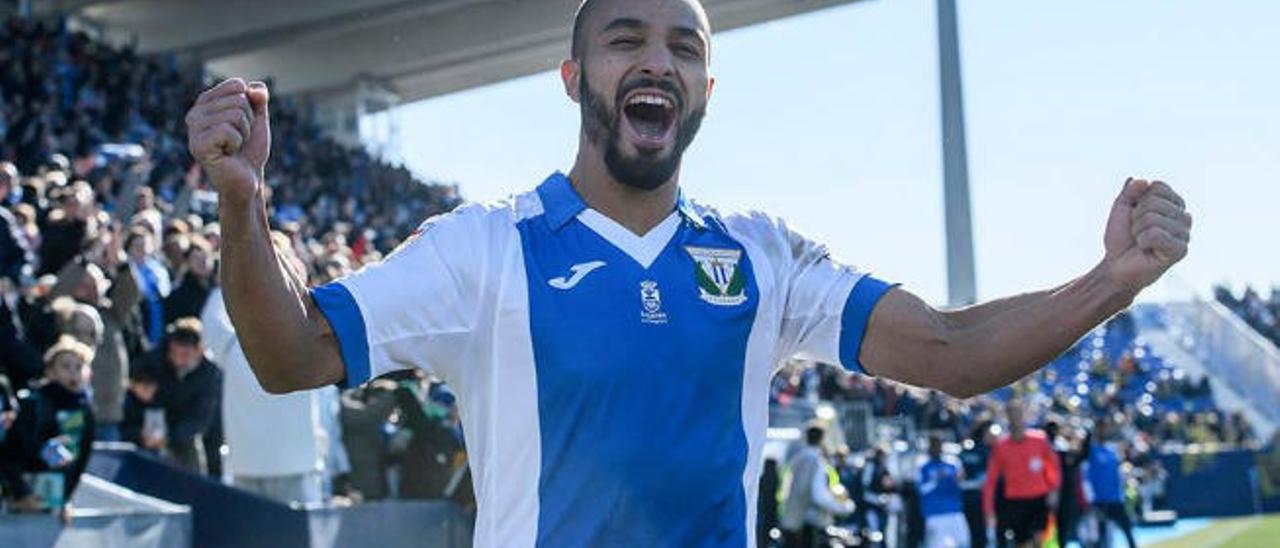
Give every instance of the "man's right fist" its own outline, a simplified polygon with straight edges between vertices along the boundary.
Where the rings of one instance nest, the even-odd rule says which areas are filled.
[[[262,181],[264,170],[270,151],[270,132],[268,108],[269,91],[263,82],[246,83],[243,79],[233,78],[224,81],[201,94],[185,118],[187,127],[190,152],[208,174],[220,196],[247,199],[253,195]]]

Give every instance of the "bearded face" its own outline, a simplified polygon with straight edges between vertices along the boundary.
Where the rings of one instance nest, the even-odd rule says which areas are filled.
[[[705,104],[689,109],[682,93],[673,82],[644,77],[638,78],[619,88],[612,100],[592,89],[584,71],[580,86],[582,114],[588,137],[594,145],[603,150],[605,163],[610,173],[617,181],[634,188],[649,190],[659,187],[674,175],[680,164],[684,152],[695,138],[705,114]]]
[[[683,155],[701,126],[713,81],[708,74],[710,29],[700,4],[687,0],[654,0],[643,2],[616,0],[596,0],[580,30],[575,26],[575,59],[577,75],[575,94],[580,104],[584,136],[602,154],[605,165],[614,179],[636,189],[653,190],[672,179],[678,170]]]

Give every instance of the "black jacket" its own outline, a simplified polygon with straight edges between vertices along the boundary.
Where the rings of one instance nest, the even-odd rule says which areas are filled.
[[[181,282],[162,302],[165,325],[184,317],[200,317],[205,303],[211,292],[211,279],[202,280],[192,274],[188,273],[183,278]]]
[[[50,471],[40,452],[49,439],[66,435],[72,440],[68,447],[73,453],[73,463],[60,471],[64,476],[64,498],[69,501],[87,465],[92,449],[95,422],[87,394],[70,392],[57,383],[44,381],[23,392],[19,400],[19,414],[0,448],[0,477],[8,497],[19,499],[31,494],[31,488],[22,477],[24,473]]]
[[[209,360],[202,358],[200,364],[181,378],[167,360],[165,353],[166,345],[162,343],[157,349],[144,355],[137,366],[146,368],[157,382],[157,389],[153,400],[149,405],[163,408],[165,412],[166,434],[170,443],[188,443],[205,433],[213,423],[220,410],[222,379],[220,370]]]

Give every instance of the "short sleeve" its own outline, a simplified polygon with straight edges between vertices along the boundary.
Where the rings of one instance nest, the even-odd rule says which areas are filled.
[[[351,275],[310,290],[314,301],[329,322],[337,337],[346,373],[341,387],[354,387],[388,372],[417,367],[429,370],[448,380],[456,379],[459,357],[470,343],[479,321],[480,295],[487,258],[488,219],[480,206],[466,206],[454,212],[427,220],[399,247],[380,262],[366,267]]]
[[[786,242],[787,254],[783,281],[787,292],[782,324],[782,340],[787,355],[827,363],[838,363],[850,371],[866,374],[866,370],[858,360],[868,321],[877,303],[894,285],[831,259],[827,248],[788,228],[779,220],[778,229]]]

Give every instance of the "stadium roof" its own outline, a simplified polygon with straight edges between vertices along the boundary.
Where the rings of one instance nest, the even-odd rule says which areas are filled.
[[[33,0],[36,11],[69,13],[98,26],[112,40],[135,41],[140,51],[187,53],[204,60],[214,73],[255,78],[272,76],[278,90],[288,93],[318,94],[345,89],[363,78],[381,84],[408,102],[552,69],[567,53],[569,19],[579,0]],[[725,30],[855,1],[851,0],[704,0],[716,30]]]

